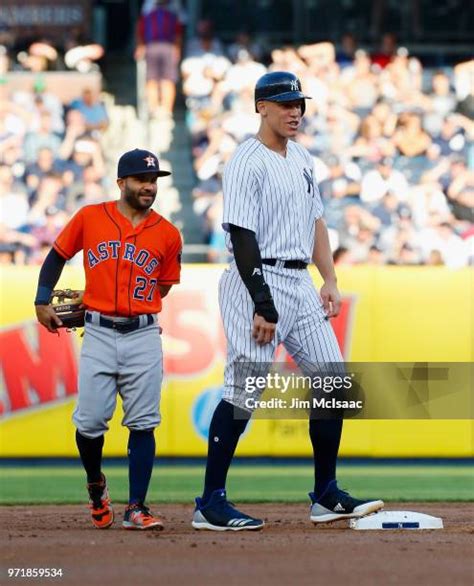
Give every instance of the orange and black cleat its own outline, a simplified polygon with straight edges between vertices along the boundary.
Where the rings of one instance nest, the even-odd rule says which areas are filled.
[[[102,473],[102,478],[99,482],[87,484],[90,499],[89,504],[91,511],[91,518],[94,526],[99,529],[107,529],[114,523],[114,514],[109,495],[105,476]]]
[[[142,503],[128,505],[125,511],[123,526],[125,529],[136,530],[162,530],[164,527],[160,518],[153,516],[148,508]]]

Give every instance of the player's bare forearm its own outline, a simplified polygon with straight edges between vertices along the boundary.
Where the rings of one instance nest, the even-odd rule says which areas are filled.
[[[328,317],[335,317],[339,314],[341,305],[341,298],[337,286],[337,279],[334,266],[327,228],[323,219],[319,218],[315,224],[315,241],[312,259],[321,275],[324,280],[324,285],[321,287],[320,294],[324,309]]]
[[[312,259],[314,263],[325,282],[331,282],[336,283],[337,279],[334,266],[327,228],[323,218],[319,218],[315,223],[315,241],[313,251]]]

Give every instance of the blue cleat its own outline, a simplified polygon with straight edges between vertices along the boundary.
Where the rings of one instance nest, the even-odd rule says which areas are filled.
[[[198,530],[229,531],[254,530],[259,530],[263,528],[264,524],[263,520],[257,519],[249,516],[235,509],[232,505],[226,498],[226,491],[223,489],[218,489],[213,492],[206,505],[204,505],[200,497],[195,498],[196,508],[193,516],[192,527]]]
[[[328,486],[326,490],[318,500],[313,492],[308,494],[311,500],[310,519],[314,524],[336,521],[341,519],[362,517],[381,510],[384,506],[384,502],[380,500],[365,501],[356,499],[350,496],[347,492],[342,490],[337,487],[337,483],[334,479]]]

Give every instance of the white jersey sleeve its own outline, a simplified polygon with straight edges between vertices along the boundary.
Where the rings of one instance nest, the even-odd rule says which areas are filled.
[[[230,223],[257,233],[261,202],[261,196],[254,168],[251,162],[252,153],[259,146],[253,141],[245,141],[236,151],[224,169],[223,180],[223,197],[224,203],[222,227],[228,232]]]
[[[306,152],[308,156],[308,161],[310,165],[313,185],[314,199],[314,207],[315,221],[323,216],[324,208],[318,185],[314,166],[314,162],[311,156]]]
[[[314,183],[315,203],[315,220],[316,220],[322,217],[323,215],[324,210],[321,196],[320,195],[319,188],[317,184],[316,179],[314,179]]]

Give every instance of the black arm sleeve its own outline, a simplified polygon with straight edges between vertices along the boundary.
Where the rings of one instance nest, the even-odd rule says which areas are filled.
[[[229,226],[232,245],[237,268],[242,279],[255,305],[255,313],[262,316],[267,321],[271,323],[277,323],[278,319],[278,315],[272,298],[270,289],[264,279],[262,266],[261,255],[255,235],[253,231],[230,224]]]
[[[52,292],[60,277],[66,261],[53,247],[46,257],[40,271],[36,296],[34,304],[37,305],[48,305],[50,301],[50,297]]]

